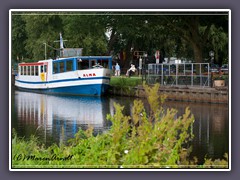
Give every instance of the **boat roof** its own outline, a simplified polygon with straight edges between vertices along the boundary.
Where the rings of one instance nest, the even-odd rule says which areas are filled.
[[[19,63],[20,66],[34,66],[43,65],[48,62],[57,61],[72,60],[72,59],[85,60],[112,60],[112,56],[77,56],[75,57],[59,58],[55,59],[41,60],[37,62],[28,62],[24,63],[26,62]]]
[[[113,56],[77,56],[73,57],[59,58],[56,59],[42,60],[38,62],[54,61],[69,60],[75,59],[88,60],[108,60],[110,59],[111,61],[112,57]]]
[[[75,58],[85,60],[100,59],[110,59],[113,57],[111,56],[77,56],[73,57],[61,58],[59,58],[59,60],[64,59],[74,59]]]
[[[40,62],[30,62],[24,63],[26,62],[19,63],[19,66],[34,66],[45,65],[46,61],[40,61],[42,62],[38,61]]]

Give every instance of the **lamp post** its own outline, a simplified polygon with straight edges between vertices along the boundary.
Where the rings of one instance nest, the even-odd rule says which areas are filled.
[[[209,53],[210,58],[211,57],[211,67],[213,63],[213,60],[214,60],[214,51],[211,50]],[[211,84],[213,85],[213,83],[212,82],[213,80],[212,80],[212,73],[211,73]],[[209,71],[209,68],[208,71]],[[208,74],[210,74],[208,73]],[[208,75],[209,76],[209,75]],[[209,78],[209,77],[208,77]]]
[[[42,43],[45,45],[45,61],[47,58],[46,50],[47,44],[46,43]]]
[[[146,52],[143,54],[143,61],[142,68],[143,66],[142,71],[142,82],[143,80],[143,74],[145,77],[144,77],[146,81],[146,60],[146,59],[148,55]]]
[[[209,55],[211,58],[211,64],[213,64],[214,56],[214,51],[211,50],[209,53]]]

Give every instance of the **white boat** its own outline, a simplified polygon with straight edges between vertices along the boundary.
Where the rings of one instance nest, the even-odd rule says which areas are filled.
[[[51,59],[45,60],[41,60],[37,62],[27,63],[18,63],[18,72],[15,78],[15,86],[20,89],[30,91],[38,92],[43,93],[60,94],[83,95],[93,95],[100,96],[104,94],[109,87],[112,65],[112,56],[81,56],[81,49],[67,49],[63,48],[63,41],[60,33],[60,52],[61,58]],[[69,54],[71,55],[73,54],[77,56],[69,56]]]

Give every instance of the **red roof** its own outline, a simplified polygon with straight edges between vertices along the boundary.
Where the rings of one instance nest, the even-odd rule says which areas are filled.
[[[35,62],[33,63],[19,63],[19,66],[34,66],[45,65],[48,63],[42,62]]]

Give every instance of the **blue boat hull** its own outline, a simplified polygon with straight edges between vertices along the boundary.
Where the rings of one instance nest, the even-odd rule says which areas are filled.
[[[91,85],[86,85],[72,86],[64,87],[52,88],[40,89],[36,89],[22,88],[18,87],[19,90],[29,91],[33,92],[51,94],[58,94],[75,95],[85,95],[96,96],[100,96],[106,94],[107,90],[109,87],[109,85],[107,84],[93,84]]]

